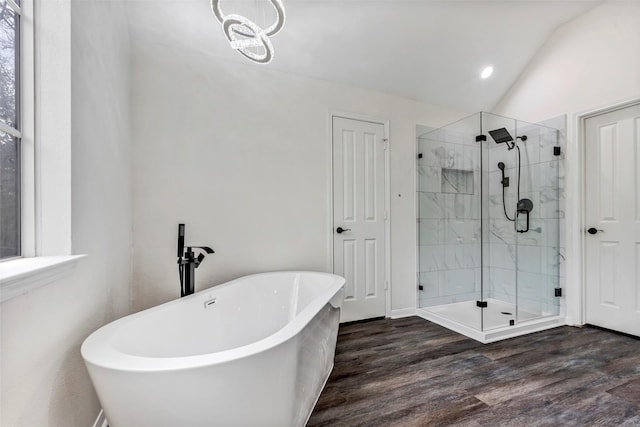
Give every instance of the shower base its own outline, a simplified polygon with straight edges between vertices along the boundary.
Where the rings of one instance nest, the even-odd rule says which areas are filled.
[[[519,309],[518,314],[519,321],[513,326],[509,325],[509,321],[516,318],[515,305],[503,301],[492,299],[487,299],[487,307],[483,309],[476,306],[476,301],[467,301],[430,307],[418,308],[416,314],[425,319],[483,343],[488,343],[565,325],[564,318],[556,315],[547,315]]]

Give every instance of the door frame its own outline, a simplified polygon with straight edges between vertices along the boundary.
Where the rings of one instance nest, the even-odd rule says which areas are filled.
[[[334,270],[334,254],[333,245],[335,224],[333,218],[334,199],[333,188],[333,118],[340,118],[368,122],[383,125],[385,142],[384,157],[384,170],[385,176],[384,181],[384,208],[386,213],[385,224],[385,284],[384,288],[385,292],[385,317],[389,317],[391,312],[391,264],[390,225],[391,221],[390,198],[390,136],[389,131],[390,121],[384,118],[368,115],[337,110],[330,110],[328,116],[328,133],[329,154],[328,158],[329,184],[328,188],[329,202],[329,208],[328,212],[330,229],[327,243],[329,255],[330,269],[332,273]]]
[[[586,183],[586,140],[585,129],[586,120],[593,117],[629,107],[640,103],[640,97],[634,97],[625,100],[576,113],[574,116],[574,126],[577,144],[576,149],[579,185],[578,199],[574,205],[579,207],[579,211],[574,217],[578,220],[579,230],[572,243],[578,250],[576,254],[577,264],[575,272],[579,288],[578,296],[579,300],[579,324],[586,324],[587,317],[586,298],[587,289],[586,278],[586,241],[585,237],[586,217],[586,196],[587,192]],[[566,221],[570,222],[568,215]]]

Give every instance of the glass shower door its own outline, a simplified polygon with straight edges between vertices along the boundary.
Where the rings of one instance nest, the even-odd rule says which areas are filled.
[[[453,318],[458,322],[479,330],[481,326],[481,314],[475,303],[480,299],[482,279],[481,228],[481,145],[475,138],[479,130],[480,115],[476,114],[444,127],[421,135],[418,139],[418,157],[417,161],[418,179],[418,256],[419,308],[429,308],[430,312]]]
[[[559,279],[559,212],[558,177],[559,157],[554,150],[558,143],[558,130],[482,112],[483,134],[487,135],[488,154],[485,169],[488,182],[488,199],[489,207],[484,223],[487,228],[484,257],[487,264],[483,297],[487,300],[487,306],[483,311],[483,331],[501,328],[552,315],[557,315],[559,311],[559,299],[554,295]]]
[[[522,179],[523,196],[532,201],[530,211],[524,208],[518,211],[518,230],[516,234],[517,254],[518,295],[517,299],[518,309],[517,321],[521,322],[559,314],[559,300],[554,289],[559,288],[559,267],[560,263],[559,242],[559,176],[560,154],[558,150],[558,131],[549,127],[518,121],[519,130],[528,136],[523,152]]]
[[[515,323],[517,319],[518,281],[517,266],[518,246],[516,241],[515,218],[517,201],[522,197],[519,179],[519,167],[522,156],[521,150],[522,142],[519,138],[516,120],[488,113],[482,113],[482,133],[487,139],[487,158],[483,173],[487,180],[486,190],[487,209],[483,211],[484,217],[484,253],[485,271],[483,296],[488,306],[483,309],[483,331],[505,327]]]

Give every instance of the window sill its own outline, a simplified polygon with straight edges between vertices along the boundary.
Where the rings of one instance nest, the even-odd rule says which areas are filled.
[[[73,256],[53,256],[26,258],[17,259],[0,263],[0,303],[20,295],[25,294],[33,290],[65,277],[71,274],[75,268],[79,260],[87,255],[77,255]]]

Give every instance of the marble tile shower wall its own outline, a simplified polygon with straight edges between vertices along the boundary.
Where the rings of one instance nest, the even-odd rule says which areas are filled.
[[[418,179],[419,215],[418,220],[419,264],[418,281],[424,287],[419,293],[419,306],[431,306],[467,300],[479,299],[481,280],[481,250],[480,147],[475,141],[475,135],[442,129],[429,134],[429,139],[419,139],[418,143],[422,158],[418,160]]]

